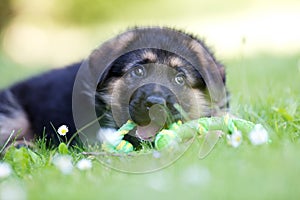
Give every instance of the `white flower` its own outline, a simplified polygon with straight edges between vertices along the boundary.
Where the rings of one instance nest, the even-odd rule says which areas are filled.
[[[11,181],[2,182],[2,184],[0,181],[0,199],[3,200],[26,200],[27,198],[26,186],[25,188],[24,185],[19,182],[15,180],[11,180]]]
[[[147,179],[143,181],[146,181],[146,182],[142,184],[148,184],[148,185],[150,188],[159,192],[162,192],[169,191],[170,187],[171,180],[172,180],[168,173],[165,173],[161,171],[160,172],[153,174],[150,177],[149,175],[148,181]]]
[[[231,135],[227,135],[227,138],[229,145],[233,146],[235,148],[239,146],[241,144],[242,140],[242,135],[240,131],[234,131]]]
[[[9,176],[10,176],[11,172],[12,174],[12,169],[10,165],[10,164],[4,162],[0,162],[0,180],[1,178],[5,178]]]
[[[121,134],[115,129],[111,128],[101,128],[98,133],[98,139],[103,143],[107,143],[113,146],[117,146],[121,141],[123,139],[123,135],[119,135]]]
[[[52,161],[55,166],[64,174],[70,174],[72,171],[73,170],[72,157],[67,155],[56,155],[55,157],[54,155],[53,161]]]
[[[181,179],[181,182],[185,184],[186,185],[188,185],[193,186],[191,185],[198,186],[202,186],[206,185],[210,182],[211,178],[211,173],[208,168],[201,167],[198,165],[189,165],[191,166],[187,166],[186,169],[183,170],[180,175]]]
[[[258,125],[255,125],[254,129],[249,133],[249,138],[252,144],[255,145],[260,145],[266,143],[267,143],[269,138],[268,133],[264,127],[260,124],[256,124]]]
[[[78,161],[77,165],[76,165],[78,169],[84,171],[86,170],[90,170],[92,168],[92,164],[91,160],[87,159],[80,159],[82,160]]]
[[[59,127],[57,131],[59,134],[59,135],[64,136],[68,133],[69,130],[67,126],[65,125],[63,125]]]
[[[153,151],[153,153],[152,154],[154,158],[160,158],[161,157],[161,153],[158,151]]]

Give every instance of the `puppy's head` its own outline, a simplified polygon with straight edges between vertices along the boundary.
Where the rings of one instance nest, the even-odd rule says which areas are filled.
[[[121,117],[128,109],[131,119],[139,125],[144,126],[150,123],[149,111],[151,107],[157,104],[164,108],[168,115],[168,119],[172,121],[182,118],[179,112],[175,107],[176,104],[181,105],[186,113],[189,113],[192,118],[209,115],[208,111],[209,99],[206,99],[206,88],[204,80],[194,67],[181,57],[173,53],[163,50],[146,48],[133,51],[123,55],[114,62],[106,73],[106,79],[102,80],[102,84],[98,91],[101,96],[105,98],[106,103],[112,103],[114,107],[120,111]],[[125,118],[121,121],[126,121],[129,116],[124,116]],[[105,87],[105,92],[100,93]]]
[[[144,127],[148,125],[153,121],[165,121],[160,126],[180,120],[194,119],[196,118],[213,115],[212,106],[213,99],[209,90],[208,84],[213,84],[218,81],[224,83],[225,79],[223,66],[219,64],[200,40],[197,40],[193,37],[171,29],[151,28],[144,30],[132,30],[118,39],[121,44],[116,48],[125,52],[112,61],[101,75],[97,85],[96,98],[96,110],[98,115],[107,115],[100,123],[118,127],[129,119],[131,119],[140,126]],[[189,39],[181,40],[171,35],[170,31],[186,36]],[[156,109],[154,115],[150,109],[157,105],[162,109]],[[137,43],[142,43],[143,48],[138,48]],[[218,107],[223,108],[225,100]],[[114,49],[111,44],[110,49]],[[118,45],[117,41],[114,45]]]

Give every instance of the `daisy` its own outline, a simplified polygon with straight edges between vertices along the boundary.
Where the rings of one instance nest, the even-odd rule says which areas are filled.
[[[52,163],[64,174],[70,174],[72,171],[73,170],[72,157],[67,155],[57,155],[55,156],[54,157]]]
[[[153,154],[152,154],[154,158],[160,158],[161,157],[161,153],[158,151],[153,151]]]
[[[3,200],[25,200],[29,199],[27,196],[26,187],[24,187],[24,185],[17,180],[11,180],[13,181],[1,182],[0,183],[0,199]]]
[[[242,140],[242,135],[240,131],[234,131],[231,135],[227,135],[228,144],[234,147],[235,148],[239,146],[241,144]]]
[[[77,165],[76,165],[78,169],[82,171],[89,170],[92,168],[92,164],[91,160],[87,159],[82,159],[78,161]]]
[[[65,125],[63,125],[59,127],[57,131],[59,134],[59,135],[64,136],[68,133],[69,130],[67,126]]]
[[[258,125],[255,125],[254,129],[249,133],[249,138],[252,144],[255,145],[260,145],[266,143],[267,143],[269,138],[268,133],[264,127],[260,124],[256,124]]]
[[[0,162],[0,180],[1,178],[5,178],[9,176],[11,176],[9,175],[13,172],[12,171],[10,164],[4,162]]]
[[[103,143],[105,143],[114,146],[114,147],[120,144],[124,136],[119,133],[116,129],[110,128],[103,128],[101,129],[100,129],[97,136],[99,140]]]

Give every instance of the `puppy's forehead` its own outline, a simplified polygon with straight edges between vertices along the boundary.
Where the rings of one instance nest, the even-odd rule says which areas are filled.
[[[158,63],[167,65],[174,68],[182,66],[186,64],[186,62],[179,56],[173,53],[158,49],[147,49],[145,50],[144,50],[141,56],[143,60],[153,63],[157,62]]]
[[[122,59],[118,59],[119,64],[123,63],[123,66],[122,71],[126,72],[133,67],[138,64],[146,64],[155,63],[165,65],[169,67],[173,68],[177,71],[184,71],[183,68],[188,68],[185,70],[187,70],[192,67],[190,63],[180,56],[174,53],[159,49],[154,49],[148,48],[150,49],[141,49],[124,54],[124,56],[122,56]]]
[[[175,67],[173,68],[181,67],[187,64],[188,63],[184,62],[184,60],[179,57],[175,56],[171,56],[168,60],[169,61],[168,64],[170,67]]]
[[[152,51],[150,50],[146,50],[145,52],[144,50],[141,56],[143,60],[147,60],[151,62],[156,62],[158,57],[158,55]]]

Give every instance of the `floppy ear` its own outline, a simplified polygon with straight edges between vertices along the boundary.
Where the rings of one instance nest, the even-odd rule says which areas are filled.
[[[100,47],[93,51],[89,57],[89,69],[94,76],[95,77],[100,77],[102,72],[116,59],[126,52],[126,48],[130,42],[134,40],[135,34],[133,31],[129,31],[119,35],[113,39],[109,40],[103,44]]]
[[[224,65],[220,64],[214,57],[213,55],[205,45],[205,44],[198,40],[194,39],[192,39],[188,45],[191,51],[196,55],[198,62],[202,68],[201,72],[208,89],[210,97],[212,102],[212,106],[217,109],[223,108],[227,101],[227,91],[225,85],[226,78],[225,75],[225,70]]]
[[[89,57],[82,64],[78,72],[74,83],[72,100],[73,117],[75,125],[79,129],[94,121],[98,119],[95,110],[95,99],[97,84],[99,80],[103,73],[105,73],[105,69],[117,58],[126,52],[126,48],[130,41],[134,40],[135,34],[133,31],[129,31],[112,38],[114,39],[109,40],[93,51]],[[99,123],[95,123],[85,129],[85,133],[92,133],[80,138],[85,142],[86,140],[92,141],[97,141],[97,136],[96,134],[100,128]]]
[[[217,64],[219,69],[220,77],[221,75],[224,85],[226,82],[226,73],[224,65],[218,62]]]
[[[224,65],[223,65],[216,60],[214,56],[206,46],[203,42],[194,39],[189,43],[189,47],[197,57],[198,60],[203,68],[208,71],[213,73],[214,78],[216,78],[220,80],[222,80],[223,83],[225,83],[225,72]]]

